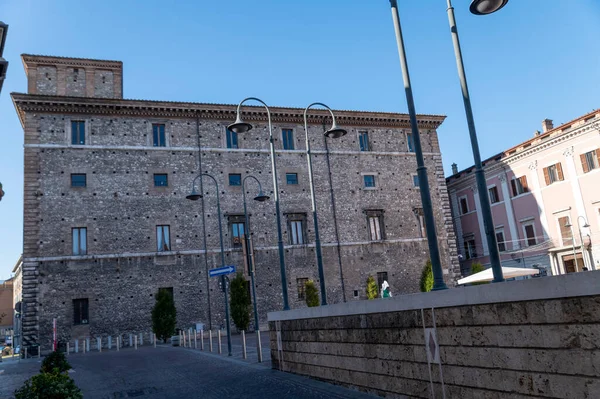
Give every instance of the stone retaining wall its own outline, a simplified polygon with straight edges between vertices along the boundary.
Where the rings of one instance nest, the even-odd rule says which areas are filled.
[[[388,397],[442,398],[444,393],[446,398],[600,398],[600,271],[454,289],[442,292],[408,295],[391,299],[367,301],[269,314],[273,368],[304,375]],[[440,364],[432,363],[439,356]]]

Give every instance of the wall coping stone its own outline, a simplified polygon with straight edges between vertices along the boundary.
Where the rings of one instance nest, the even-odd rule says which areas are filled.
[[[277,321],[316,318],[392,312],[409,310],[450,307],[508,302],[513,302],[585,296],[600,295],[600,271],[588,271],[557,276],[550,276],[523,280],[464,287],[458,287],[440,291],[404,295],[385,299],[350,301],[345,303],[323,306],[268,313],[268,321]]]

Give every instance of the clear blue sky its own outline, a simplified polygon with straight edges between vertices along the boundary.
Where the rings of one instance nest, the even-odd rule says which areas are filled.
[[[247,95],[258,96],[273,105],[303,107],[314,101],[322,101],[333,108],[401,112],[407,111],[388,0],[313,0],[295,1],[273,0],[121,1],[66,1],[0,0],[0,19],[10,25],[4,57],[11,63],[0,100],[0,178],[7,196],[0,202],[0,279],[7,278],[22,249],[23,133],[8,93],[26,91],[26,81],[19,55],[25,53],[120,60],[124,62],[124,98],[229,103],[236,103]],[[600,0],[513,0],[497,14],[480,17],[468,13],[469,0],[454,0],[483,158],[530,138],[545,117],[563,123],[600,106]],[[449,116],[439,131],[446,175],[453,161],[463,168],[473,164],[444,0],[399,0],[402,22],[417,111]]]

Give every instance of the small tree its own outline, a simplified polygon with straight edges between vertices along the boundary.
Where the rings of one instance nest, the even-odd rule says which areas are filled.
[[[372,299],[376,299],[378,296],[378,289],[377,285],[373,276],[369,276],[367,280],[366,294],[368,299],[370,300]]]
[[[313,280],[308,280],[305,284],[305,300],[308,307],[314,307],[319,306],[319,297],[317,289]]]
[[[480,262],[473,262],[471,265],[471,275],[478,273],[485,270],[485,269],[483,266]],[[475,285],[488,284],[488,282],[474,282],[476,283],[471,283],[471,285]]]
[[[15,398],[18,399],[82,399],[83,395],[72,379],[67,374],[59,373],[46,373],[42,373],[34,376],[27,380],[21,388],[15,391]]]
[[[230,297],[231,315],[236,327],[240,330],[247,330],[250,323],[250,310],[251,302],[247,287],[247,282],[242,273],[238,273],[235,278],[231,280],[230,287]]]
[[[152,311],[152,329],[158,339],[162,339],[166,343],[168,338],[172,336],[175,331],[176,321],[176,310],[173,299],[172,293],[166,289],[159,289],[159,290],[155,297],[156,301],[155,305]]]
[[[420,281],[420,288],[421,292],[428,292],[432,290],[434,282],[431,260],[427,260],[426,264],[422,272],[422,273]]]
[[[44,359],[41,366],[40,372],[45,373],[60,373],[67,372],[71,367],[66,359],[65,354],[61,352],[54,351],[46,357]]]

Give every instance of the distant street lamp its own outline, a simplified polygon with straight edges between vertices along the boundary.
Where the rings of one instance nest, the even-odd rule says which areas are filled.
[[[334,138],[339,138],[347,134],[347,131],[337,126],[334,114],[330,107],[322,103],[316,102],[305,108],[304,115],[305,140],[309,179],[314,227],[315,233],[315,242],[317,262],[320,283],[321,299],[321,305],[327,305],[327,299],[321,247],[318,225],[318,221],[312,165],[307,118],[307,113],[310,108],[316,105],[322,106],[328,110],[332,118],[332,127],[323,133],[325,137]]]
[[[276,167],[276,157],[274,147],[274,141],[272,131],[271,115],[269,107],[260,99],[253,97],[247,97],[238,104],[236,117],[236,121],[227,127],[231,131],[238,133],[246,133],[254,127],[249,123],[245,122],[241,119],[241,107],[246,101],[253,100],[262,104],[267,109],[271,163],[273,182],[273,189],[276,212],[277,229],[278,237],[278,247],[280,268],[283,302],[283,310],[289,310],[286,270],[285,265],[283,239],[282,233],[279,200],[278,179]]]
[[[250,220],[247,211],[246,196],[245,185],[246,179],[250,178],[256,181],[259,187],[259,193],[254,199],[255,201],[260,202],[267,201],[270,197],[263,193],[261,184],[256,177],[249,175],[243,179],[242,184],[243,201],[245,221],[246,223],[246,230],[244,234],[247,262],[248,260],[248,271],[250,275],[252,288],[255,329],[258,338],[259,330],[259,320],[257,307],[256,292],[254,273],[255,273],[253,261],[253,257],[251,251],[252,248],[251,243],[251,233]]]
[[[6,77],[7,68],[9,63],[3,57],[4,50],[6,38],[8,27],[8,25],[0,21],[0,93],[2,90],[3,83]]]
[[[185,198],[189,200],[195,201],[203,197],[203,194],[196,191],[196,180],[203,177],[208,177],[214,182],[216,191],[217,205],[217,215],[219,230],[220,244],[221,266],[225,267],[225,260],[223,240],[223,235],[221,218],[220,197],[218,184],[216,179],[212,175],[205,173],[201,173],[193,180],[192,187],[192,192]],[[229,297],[228,293],[229,289],[228,284],[228,279],[222,274],[221,281],[225,298],[225,306],[226,326],[228,346],[228,356],[232,356],[232,348],[230,327],[229,304]],[[208,256],[207,252],[204,256]],[[208,286],[207,289],[211,289]]]
[[[494,278],[493,282],[500,282],[504,281],[499,252],[488,193],[487,184],[482,164],[469,93],[463,61],[458,32],[451,0],[447,0],[447,10],[457,66],[462,92],[464,105],[468,126],[475,167],[475,177],[479,195],[484,228],[489,254],[491,266]],[[473,14],[480,15],[487,15],[499,10],[509,1],[507,0],[474,0],[470,6],[470,10]]]
[[[591,226],[587,222],[584,216],[578,216],[577,220],[580,239],[581,251],[583,266],[585,268],[587,267],[584,252],[584,245],[581,228],[588,228]],[[573,244],[573,249],[575,264],[577,269],[577,263],[575,245],[575,241],[573,237],[573,226],[569,221],[564,226],[571,229],[571,233]],[[584,224],[582,227],[579,219],[584,219]]]

